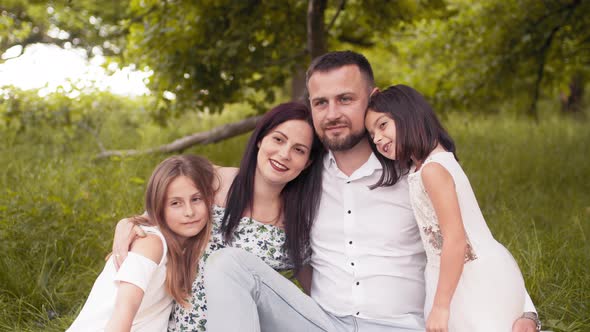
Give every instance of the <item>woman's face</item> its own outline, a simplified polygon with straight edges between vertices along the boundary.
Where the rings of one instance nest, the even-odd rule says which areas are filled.
[[[259,150],[257,156],[256,176],[260,176],[266,181],[272,184],[279,185],[284,185],[295,178],[308,166],[310,162],[309,158],[313,140],[313,130],[309,124],[302,120],[290,120],[280,124],[271,130],[258,144]]]
[[[200,192],[191,179],[185,176],[179,176],[172,181],[168,186],[166,193],[166,198],[164,212],[166,224],[179,237],[184,240],[197,235],[205,226],[208,221],[208,210]]]
[[[396,158],[396,128],[394,120],[386,114],[377,112],[373,110],[369,109],[366,114],[365,121],[365,125],[370,136],[377,148],[378,152],[387,158],[393,160]]]

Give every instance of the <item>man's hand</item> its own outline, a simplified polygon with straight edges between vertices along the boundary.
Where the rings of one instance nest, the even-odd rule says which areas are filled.
[[[138,226],[132,222],[130,218],[124,218],[118,222],[116,227],[115,232],[112,250],[112,253],[114,257],[115,268],[118,270],[121,265],[127,256],[130,247],[136,237],[145,237],[146,235],[144,231]]]
[[[518,318],[514,323],[512,328],[512,332],[536,332],[536,324],[533,320],[526,318]]]

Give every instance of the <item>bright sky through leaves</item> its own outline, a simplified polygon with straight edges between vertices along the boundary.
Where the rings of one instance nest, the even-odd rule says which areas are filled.
[[[115,63],[109,64],[109,69],[114,71],[114,75],[108,75],[107,70],[101,66],[105,61],[104,57],[96,56],[88,61],[84,52],[80,50],[70,49],[65,50],[53,45],[42,45],[38,44],[29,46],[21,57],[14,58],[20,51],[20,46],[14,47],[8,50],[2,56],[6,61],[0,65],[0,86],[13,85],[22,89],[40,89],[40,94],[44,95],[54,91],[61,85],[65,92],[76,95],[73,85],[82,90],[93,86],[101,90],[108,90],[117,94],[133,96],[149,93],[144,83],[151,73],[136,71],[129,67],[119,69]]]

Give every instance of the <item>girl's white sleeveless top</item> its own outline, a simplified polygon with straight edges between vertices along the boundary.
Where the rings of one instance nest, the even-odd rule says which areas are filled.
[[[141,226],[146,233],[158,235],[163,244],[163,255],[159,264],[141,255],[130,252],[118,271],[114,267],[113,257],[109,258],[103,270],[95,282],[86,302],[76,319],[67,331],[71,332],[84,331],[104,331],[106,325],[113,314],[118,288],[121,281],[132,283],[144,291],[144,296],[133,322],[131,331],[165,331],[172,306],[173,297],[169,296],[165,289],[167,253],[167,244],[162,234],[157,227]]]

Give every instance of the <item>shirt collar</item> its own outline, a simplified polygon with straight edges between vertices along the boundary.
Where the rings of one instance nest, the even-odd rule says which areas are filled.
[[[351,180],[358,179],[364,177],[371,176],[375,171],[382,170],[382,166],[374,153],[372,152],[367,161],[360,167],[352,173],[350,177],[348,177],[343,173],[339,169],[332,151],[330,149],[324,158],[324,166],[326,170],[333,172],[341,177],[347,178]]]
[[[324,166],[326,169],[330,169],[333,167],[337,169],[337,165],[332,151],[328,149],[328,153],[324,156]]]

